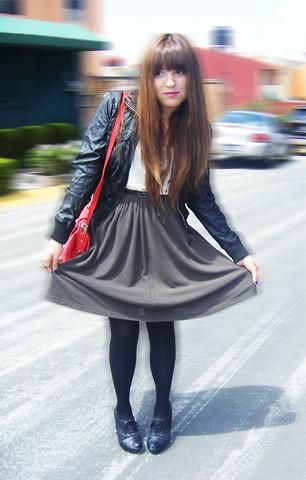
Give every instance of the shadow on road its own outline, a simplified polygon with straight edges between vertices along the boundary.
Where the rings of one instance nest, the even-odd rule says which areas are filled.
[[[224,388],[220,390],[213,390],[197,392],[186,395],[173,392],[171,398],[173,409],[173,429],[178,431],[177,435],[210,435],[221,434],[229,432],[249,430],[255,428],[267,428],[289,424],[295,421],[296,413],[292,411],[289,402],[286,398],[282,389],[270,386],[246,386],[242,387]],[[155,392],[147,392],[142,402],[146,405],[154,403]],[[142,416],[146,416],[144,420],[149,422],[151,418],[148,414],[144,415],[144,407]],[[180,409],[180,405],[185,405],[181,411]],[[180,412],[176,414],[178,408]]]

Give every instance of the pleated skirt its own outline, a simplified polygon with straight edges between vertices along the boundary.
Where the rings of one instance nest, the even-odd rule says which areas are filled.
[[[194,228],[190,227],[191,237],[188,233],[180,212],[171,210],[168,195],[162,195],[162,201],[165,209],[157,208],[152,204],[147,193],[130,190],[125,190],[119,204],[104,218],[91,227],[91,246],[86,252],[66,262],[59,264],[57,271],[52,272],[45,296],[48,300],[76,309],[104,316],[147,322],[182,320],[203,317],[226,308],[256,295],[257,291],[250,272],[239,266],[212,245]]]

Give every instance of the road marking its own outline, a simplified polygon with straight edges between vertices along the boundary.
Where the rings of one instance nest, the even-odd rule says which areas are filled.
[[[2,328],[8,326],[13,323],[17,321],[25,319],[27,317],[32,315],[45,309],[46,310],[50,309],[50,303],[46,301],[40,301],[32,306],[24,307],[20,310],[13,312],[9,312],[2,315],[0,322],[0,328]]]
[[[254,232],[249,231],[248,236],[251,240],[250,245],[254,246],[254,252],[262,250],[264,255],[266,255],[267,249],[272,250],[272,254],[276,249],[275,243],[271,242],[271,239],[276,238],[288,238],[289,235],[294,234],[296,235],[296,230],[292,231],[292,227],[296,225],[302,225],[306,224],[304,217],[305,217],[305,213],[301,210],[285,220],[287,221],[276,224],[269,219],[267,225],[263,226],[259,229],[257,225],[254,225]],[[217,249],[222,251],[225,255],[227,253],[219,246],[217,241],[205,230],[205,236],[202,232],[198,232],[205,238]],[[189,222],[197,231],[202,228],[193,226],[195,222]],[[287,234],[282,237],[281,234]],[[266,245],[270,243],[270,247]],[[260,248],[262,244],[263,248]]]
[[[36,204],[31,205],[29,209],[29,205],[22,205],[16,208],[8,210],[0,210],[0,218],[3,219],[17,220],[24,215],[25,215],[28,220],[29,216],[29,210],[30,210],[30,216],[38,214],[44,214],[46,217],[46,211],[55,207],[56,205],[56,200],[52,201],[46,200],[47,201]],[[60,199],[57,200],[60,201]]]
[[[295,406],[306,393],[306,357],[291,376],[285,385],[283,393],[277,401],[272,404],[264,420],[264,427],[260,429],[252,428],[247,434],[244,444],[242,448],[233,450],[224,463],[210,480],[232,480],[244,478],[243,475],[244,472],[250,473],[250,468],[253,468],[263,454],[264,451],[271,442],[276,433],[271,427],[276,424],[278,419],[285,415],[289,411],[293,411]]]
[[[43,234],[46,229],[44,225],[28,228],[28,227],[22,232],[22,237],[28,236],[34,234],[39,233]],[[10,233],[5,235],[1,235],[0,242],[4,242],[11,241],[15,239],[20,239],[20,232],[13,232],[15,233]],[[19,222],[18,224],[18,230],[20,227]]]
[[[63,348],[81,339],[84,335],[87,336],[96,330],[101,330],[101,326],[105,328],[100,319],[93,318],[85,325],[83,320],[77,324],[74,320],[74,312],[69,312],[74,327],[73,331],[69,329],[69,335],[65,335],[61,329],[57,333],[54,326],[54,335],[50,335],[50,330],[42,327],[38,335],[29,338],[28,341],[24,341],[14,346],[10,345],[9,348],[3,348],[1,352],[2,356],[0,378],[10,374],[20,368],[24,368],[36,361],[41,357]],[[49,311],[41,322],[42,323],[48,324],[48,316],[51,317],[49,323],[54,325],[54,311]],[[41,342],[45,342],[47,339],[46,348],[38,351],[37,344],[41,345]]]
[[[186,394],[191,393],[196,389],[201,396],[201,403],[192,407],[180,421],[174,431],[177,432],[183,429],[192,422],[199,412],[203,410],[244,364],[264,343],[279,325],[291,316],[296,307],[288,303],[287,311],[284,315],[284,305],[275,310],[274,312],[270,312],[264,316],[263,320],[258,323],[252,330],[251,335],[248,333],[242,337],[231,347],[227,350],[226,354],[221,357],[199,377],[197,381],[193,383],[191,388],[187,389]],[[202,390],[213,389],[205,395],[204,402],[203,399]],[[255,338],[250,345],[249,342],[251,336]],[[178,412],[185,408],[184,403]]]
[[[37,253],[33,254],[25,255],[24,256],[15,258],[14,260],[10,260],[5,262],[0,263],[0,272],[3,271],[13,268],[26,265],[26,264],[34,262],[37,263],[37,266],[39,266],[38,263],[41,256]]]
[[[17,406],[7,411],[10,404],[3,396],[1,399],[1,407],[4,413],[1,417],[1,431],[0,444],[5,445],[12,441],[17,436],[22,437],[22,433],[42,421],[46,414],[46,410],[42,407],[51,396],[51,401],[57,399],[61,400],[64,389],[69,390],[71,384],[90,371],[101,359],[101,351],[97,352],[89,352],[83,365],[81,367],[73,362],[67,367],[62,365],[62,374],[52,378],[50,381],[46,382],[43,389],[37,389],[34,396],[31,392],[19,392],[19,397],[12,400],[22,400]],[[81,340],[84,336],[84,328],[70,330],[70,336],[63,338],[57,338],[50,339],[42,355],[37,355],[37,347],[33,346],[33,352],[36,356],[21,359],[11,368],[1,373],[1,377],[15,372],[18,368],[23,369],[27,367],[31,362],[39,362],[41,358],[52,353],[67,347],[75,348],[73,344]],[[87,326],[85,338],[96,334],[97,331],[101,331],[101,325],[93,323],[91,327]],[[58,408],[58,403],[52,405],[55,410]],[[73,398],[74,393],[70,392]]]

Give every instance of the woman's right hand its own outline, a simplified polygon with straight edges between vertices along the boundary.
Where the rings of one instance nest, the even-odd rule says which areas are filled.
[[[63,245],[60,243],[52,239],[50,239],[42,253],[41,258],[41,263],[42,267],[46,269],[49,273],[50,272],[57,269],[58,264],[60,255],[61,255],[63,249]]]

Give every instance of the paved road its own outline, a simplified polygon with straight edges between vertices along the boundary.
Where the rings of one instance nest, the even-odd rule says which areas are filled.
[[[115,480],[166,479],[175,475],[181,480],[306,480],[306,354],[305,341],[306,335],[305,238],[306,162],[301,160],[266,169],[229,168],[215,171],[213,185],[220,204],[235,229],[243,233],[242,237],[263,269],[263,280],[258,289],[258,295],[226,310],[203,318],[176,323],[177,341],[177,360],[172,392],[174,414],[173,445],[161,455],[153,456],[147,452],[139,456],[125,453],[118,446],[115,437],[112,412],[115,399],[108,364],[109,333],[107,319],[46,302],[42,297],[49,277],[38,265],[38,255],[43,247],[51,218],[57,203],[49,200],[25,207],[20,206],[1,211],[0,261],[1,284],[0,361],[0,480]],[[148,431],[154,400],[153,382],[149,368],[147,332],[142,326],[138,349],[138,361],[132,388],[132,403],[143,434]],[[198,228],[194,217],[190,222]],[[200,232],[209,237],[201,227]]]

